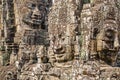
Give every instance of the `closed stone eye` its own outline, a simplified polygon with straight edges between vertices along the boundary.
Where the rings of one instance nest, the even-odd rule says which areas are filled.
[[[36,6],[36,4],[30,3],[28,3],[27,6],[29,9],[34,9]]]
[[[43,10],[44,8],[44,6],[42,5],[40,5],[38,6],[39,10]]]
[[[62,38],[63,42],[65,39],[66,38]]]

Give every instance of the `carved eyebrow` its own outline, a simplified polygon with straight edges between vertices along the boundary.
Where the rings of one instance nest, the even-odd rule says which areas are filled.
[[[40,3],[45,3],[45,0],[38,0],[35,2]]]
[[[26,6],[34,5],[35,6],[37,4],[33,3],[27,3]]]

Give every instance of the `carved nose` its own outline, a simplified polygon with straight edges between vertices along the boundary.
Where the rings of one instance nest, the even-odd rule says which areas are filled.
[[[60,44],[56,44],[55,47],[56,50],[61,48],[62,46]]]
[[[36,7],[33,12],[32,17],[35,18],[40,18],[41,16],[39,9]]]

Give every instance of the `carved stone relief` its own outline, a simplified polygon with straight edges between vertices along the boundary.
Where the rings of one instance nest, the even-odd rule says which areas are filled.
[[[45,1],[41,0],[36,0],[38,1],[29,1],[26,3],[26,7],[30,10],[29,11],[28,13],[24,15],[23,20],[25,23],[31,26],[33,25],[37,25],[38,27],[43,24],[45,20],[46,10],[46,6]],[[35,27],[36,26],[32,27],[35,28]]]
[[[15,33],[13,28],[4,28],[4,30],[9,32],[8,43],[10,43],[9,41],[13,41],[13,44],[6,44],[10,46],[9,47],[4,43],[0,53],[0,59],[6,59],[6,63],[4,60],[3,62],[6,66],[10,67],[17,68],[17,70],[12,70],[16,72],[9,72],[9,70],[4,67],[0,66],[0,78],[2,73],[4,78],[5,76],[5,80],[60,80],[100,80],[104,79],[107,80],[111,79],[115,80],[119,79],[119,67],[112,67],[115,66],[120,66],[120,51],[119,46],[120,40],[119,42],[120,37],[119,28],[119,19],[116,17],[118,13],[114,5],[110,4],[110,0],[105,1],[103,0],[47,0],[14,0],[14,5],[13,3],[15,15]],[[11,50],[12,52],[7,55],[6,50]],[[10,61],[7,59],[10,54]],[[12,23],[11,19],[8,23]],[[2,52],[3,54],[2,58],[1,58]],[[2,68],[6,70],[2,71]],[[4,0],[1,1],[6,3]],[[7,38],[2,38],[5,39]],[[5,45],[5,50],[4,48]]]

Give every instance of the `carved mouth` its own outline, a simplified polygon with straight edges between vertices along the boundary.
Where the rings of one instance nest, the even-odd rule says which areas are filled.
[[[59,54],[61,57],[61,53],[63,55],[65,52],[65,48],[62,47],[58,49],[55,49],[54,53],[55,51],[55,54]]]
[[[36,25],[41,25],[42,21],[43,21],[42,17],[34,17],[24,16],[23,18],[23,22],[24,22],[29,25],[33,25],[31,24]]]
[[[32,19],[23,19],[23,23],[24,22],[29,25],[33,24],[36,25],[40,25],[42,22],[42,20]]]
[[[36,16],[33,17],[32,15],[31,19],[34,20],[41,20],[43,18],[41,17],[34,17]]]
[[[59,57],[59,58],[64,56],[64,54],[57,54],[59,55],[55,55],[58,57]]]
[[[32,22],[35,23],[41,23],[43,21],[40,19],[32,19]]]

